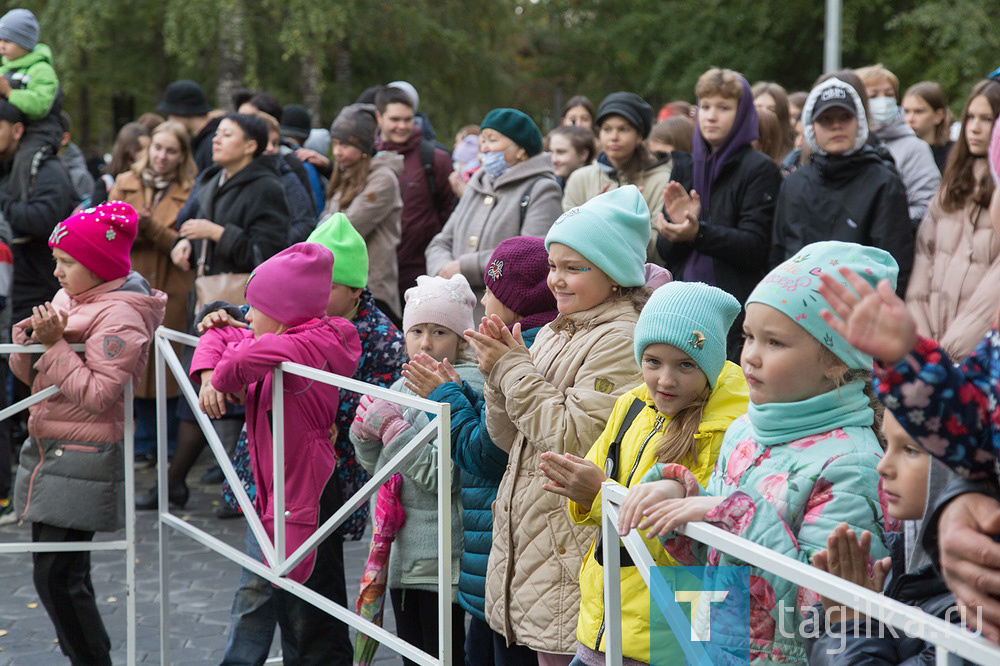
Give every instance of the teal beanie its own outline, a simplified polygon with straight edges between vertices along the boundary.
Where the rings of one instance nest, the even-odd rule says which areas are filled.
[[[645,272],[646,250],[650,236],[650,213],[646,203],[636,186],[628,185],[594,197],[580,206],[569,209],[554,222],[545,239],[546,251],[553,242],[563,244],[578,252],[608,275],[614,282],[623,287],[636,287],[645,285]]]
[[[852,347],[819,317],[820,310],[829,307],[818,291],[821,281],[819,275],[826,273],[855,292],[838,270],[843,266],[851,269],[874,287],[883,279],[889,279],[895,288],[899,265],[888,252],[877,248],[839,241],[824,241],[807,245],[790,259],[770,271],[749,296],[746,303],[761,303],[777,309],[801,326],[813,337],[830,350],[852,369],[870,369],[874,359]]]
[[[363,288],[368,284],[369,260],[366,244],[363,238],[351,224],[345,214],[338,212],[322,221],[307,238],[307,242],[319,244],[330,250],[334,256],[332,282],[354,288]]]
[[[539,154],[543,147],[543,141],[542,134],[533,120],[526,114],[516,109],[508,108],[498,108],[490,111],[484,118],[480,125],[480,130],[493,129],[508,138],[525,150],[529,157]]]
[[[655,290],[641,312],[634,333],[634,345],[636,361],[641,366],[642,353],[650,344],[665,343],[673,346],[689,355],[705,373],[710,387],[714,388],[727,359],[727,333],[742,309],[737,299],[721,289],[698,282],[671,282]]]

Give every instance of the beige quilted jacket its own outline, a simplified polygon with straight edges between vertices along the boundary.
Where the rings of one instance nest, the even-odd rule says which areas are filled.
[[[946,213],[940,208],[940,190],[931,203],[927,215],[918,230],[913,268],[906,296],[907,307],[916,319],[920,334],[938,341],[956,363],[971,353],[995,320],[1000,299],[1000,236],[994,231],[988,210],[971,203],[956,212]],[[985,160],[979,160],[977,174],[986,168]]]
[[[573,654],[580,599],[579,575],[583,559],[598,528],[574,525],[567,512],[565,499],[541,489],[545,479],[539,470],[540,454],[546,451],[567,452],[583,457],[602,432],[618,396],[642,381],[633,353],[633,331],[638,316],[631,302],[607,302],[582,313],[560,317],[540,331],[530,351],[518,348],[505,354],[492,369],[485,391],[487,428],[495,444],[510,451],[510,461],[493,505],[494,529],[486,583],[486,609],[488,624],[510,643],[518,643],[542,652]]]

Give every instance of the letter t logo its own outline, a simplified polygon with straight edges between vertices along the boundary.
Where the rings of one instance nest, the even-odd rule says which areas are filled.
[[[675,591],[675,601],[682,603],[691,603],[691,640],[696,641],[710,641],[711,617],[711,605],[706,610],[706,617],[705,636],[699,636],[695,627],[696,624],[695,619],[697,617],[699,605],[703,597],[702,595],[706,595],[710,604],[715,603],[719,603],[725,600],[728,594],[727,590],[718,591],[714,590],[708,590],[704,591]]]

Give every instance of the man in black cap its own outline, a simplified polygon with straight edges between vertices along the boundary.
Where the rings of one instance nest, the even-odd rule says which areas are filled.
[[[184,125],[191,137],[191,147],[193,158],[200,172],[212,164],[212,138],[222,117],[210,117],[212,109],[203,90],[199,84],[190,80],[179,80],[168,85],[156,110],[168,118]]]

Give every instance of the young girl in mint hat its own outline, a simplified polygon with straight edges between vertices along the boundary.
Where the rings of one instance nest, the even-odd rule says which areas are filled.
[[[660,535],[667,552],[683,565],[713,566],[701,590],[730,589],[726,602],[711,604],[711,642],[706,644],[714,663],[732,660],[748,664],[808,662],[805,647],[797,632],[801,619],[796,609],[816,603],[817,597],[782,578],[751,567],[737,573],[733,584],[712,585],[711,577],[728,574],[740,561],[673,531],[691,521],[703,521],[806,563],[825,546],[830,533],[844,521],[857,533],[872,532],[871,556],[878,559],[888,554],[883,543],[883,514],[879,499],[879,478],[876,468],[883,450],[878,403],[871,385],[872,358],[849,345],[842,336],[819,317],[825,304],[818,291],[822,276],[829,275],[844,281],[837,268],[847,266],[861,273],[867,283],[896,279],[897,262],[885,250],[832,241],[809,245],[770,272],[756,287],[747,301],[741,364],[749,386],[749,412],[728,429],[713,475],[704,488],[687,468],[677,464],[658,464],[628,496],[621,512],[620,531],[648,528],[647,536]],[[709,629],[707,614],[699,613],[693,628],[703,637]]]
[[[595,527],[579,527],[568,518],[563,499],[543,489],[545,478],[538,470],[541,454],[548,451],[583,456],[603,430],[618,396],[642,381],[633,352],[633,331],[646,295],[644,261],[649,232],[649,211],[637,187],[626,186],[596,198],[559,216],[546,236],[549,268],[548,285],[555,297],[559,316],[539,332],[530,351],[523,345],[518,324],[508,331],[498,316],[485,321],[478,332],[467,331],[485,378],[486,426],[495,444],[511,454],[493,506],[494,526],[486,585],[486,619],[498,636],[494,644],[505,660],[508,646],[535,652],[540,664],[568,663],[574,653],[580,597],[579,572],[584,557],[597,532]]]

